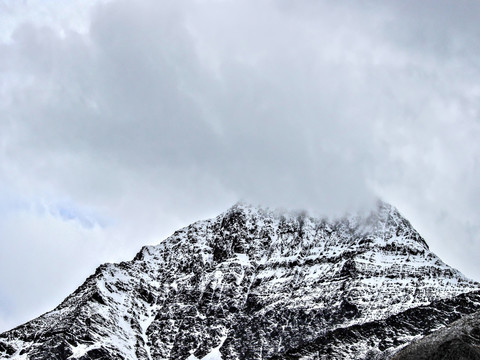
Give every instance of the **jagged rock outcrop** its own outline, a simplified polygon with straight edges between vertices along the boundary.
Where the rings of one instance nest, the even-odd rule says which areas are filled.
[[[387,357],[408,342],[460,317],[480,309],[479,285],[445,264],[431,252],[423,239],[394,207],[380,202],[377,209],[366,217],[350,216],[333,220],[312,218],[303,213],[278,212],[239,203],[214,219],[198,222],[178,231],[157,246],[144,247],[131,262],[103,265],[78,289],[53,311],[0,335],[0,355],[7,359],[137,359],[141,360],[222,358],[227,359],[354,359]]]

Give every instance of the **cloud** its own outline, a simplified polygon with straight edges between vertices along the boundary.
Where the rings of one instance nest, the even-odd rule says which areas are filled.
[[[26,233],[38,221],[46,226],[30,236],[45,245],[37,260],[41,269],[47,260],[60,269],[64,264],[42,253],[70,254],[70,248],[62,247],[69,237],[77,247],[90,237],[107,249],[101,255],[113,254],[113,247],[125,249],[108,259],[127,258],[144,243],[156,242],[179,226],[200,218],[214,215],[241,198],[271,205],[302,208],[329,215],[369,205],[378,195],[400,207],[425,236],[432,248],[451,264],[480,279],[473,256],[479,248],[479,144],[479,123],[478,12],[474,2],[366,2],[358,3],[315,1],[144,1],[105,1],[88,7],[74,3],[83,10],[77,18],[71,9],[41,8],[49,14],[43,22],[36,11],[41,3],[28,4],[28,16],[11,15],[0,45],[0,184],[23,203],[46,203],[54,214],[40,215],[31,210],[5,210]],[[21,257],[28,237],[12,225],[2,232],[2,246],[9,254]],[[107,258],[91,257],[96,245],[83,255],[93,264]],[[79,227],[79,220],[93,224],[104,221],[106,226]],[[67,11],[73,22],[59,21]],[[27,276],[19,268],[15,280]],[[11,299],[18,297],[10,285]],[[450,251],[452,242],[462,245]]]

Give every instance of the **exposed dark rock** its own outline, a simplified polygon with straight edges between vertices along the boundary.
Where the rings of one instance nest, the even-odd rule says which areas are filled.
[[[8,344],[1,341],[0,342],[0,353],[4,353],[8,355],[13,355],[16,351],[14,347]]]
[[[466,316],[448,325],[447,327],[437,331],[414,342],[398,352],[391,360],[428,360],[432,359],[447,360],[476,360],[480,359],[480,311]]]

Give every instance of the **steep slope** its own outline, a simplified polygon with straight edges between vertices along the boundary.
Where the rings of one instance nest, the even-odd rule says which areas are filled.
[[[409,340],[418,338],[423,335],[429,334],[433,330],[441,328],[464,315],[480,310],[480,291],[459,295],[452,298],[435,301],[427,305],[419,306],[391,316],[385,319],[375,320],[342,328],[338,328],[321,334],[313,341],[304,343],[299,346],[273,359],[336,359],[353,358],[358,359],[381,360],[391,359],[403,345],[408,344]],[[438,357],[432,356],[424,359],[439,359]],[[450,359],[459,360],[455,356]],[[408,359],[418,359],[414,356]]]
[[[472,314],[465,316],[449,325],[411,344],[402,350],[391,359],[394,360],[425,360],[432,359],[447,360],[451,359],[460,360],[473,360],[480,359],[480,311]]]
[[[429,250],[424,240],[393,207],[380,202],[377,210],[364,218],[352,216],[334,220],[312,218],[301,213],[281,213],[239,203],[215,219],[198,222],[178,231],[157,246],[144,247],[131,262],[102,265],[86,282],[54,310],[26,324],[0,335],[0,354],[7,358],[35,359],[198,359],[216,354],[224,359],[322,358],[357,359],[390,352],[419,335],[431,331],[463,314],[475,311],[480,305],[477,293],[455,297],[480,288],[477,284],[445,264]],[[452,299],[453,316],[449,310],[441,311],[442,299]],[[375,335],[364,337],[365,330]],[[432,317],[431,321],[425,321],[424,316]]]

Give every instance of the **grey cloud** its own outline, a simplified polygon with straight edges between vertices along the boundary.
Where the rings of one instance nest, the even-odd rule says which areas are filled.
[[[340,106],[342,91],[322,87],[318,80],[344,89],[349,80],[333,66],[319,67],[316,81],[311,82],[310,73],[297,58],[297,52],[289,54],[286,60],[281,60],[283,49],[296,39],[288,35],[286,43],[265,54],[257,65],[245,64],[237,58],[223,60],[220,79],[213,79],[195,51],[194,42],[176,9],[164,16],[156,5],[134,10],[124,2],[106,7],[96,15],[88,40],[73,34],[61,39],[51,31],[37,33],[33,27],[21,28],[16,36],[19,56],[37,78],[20,100],[30,103],[28,107],[18,102],[14,107],[28,111],[23,116],[29,136],[25,137],[26,142],[58,151],[97,156],[136,169],[143,164],[148,175],[153,170],[153,176],[167,176],[172,168],[196,168],[199,172],[207,171],[242,197],[257,196],[271,201],[283,193],[288,200],[303,198],[295,206],[306,206],[305,200],[326,191],[314,188],[338,186],[345,173],[338,170],[344,166],[343,153],[349,152],[351,158],[356,151],[346,149],[353,138],[351,127],[360,128],[333,106]],[[257,20],[258,32],[266,28],[262,18]],[[248,29],[250,23],[244,23],[241,34]],[[341,191],[347,192],[352,184],[348,183]],[[313,192],[305,197],[305,186]],[[46,54],[35,55],[40,47]],[[279,34],[267,31],[268,38]],[[321,175],[313,171],[314,167],[320,168]],[[367,123],[360,130],[367,133]],[[336,203],[330,201],[322,210]],[[281,22],[277,19],[277,25],[281,31]],[[300,28],[298,36],[305,36]],[[241,39],[247,47],[248,39]],[[212,124],[210,116],[218,121]],[[309,142],[303,140],[310,135]],[[324,156],[316,155],[319,150]]]

